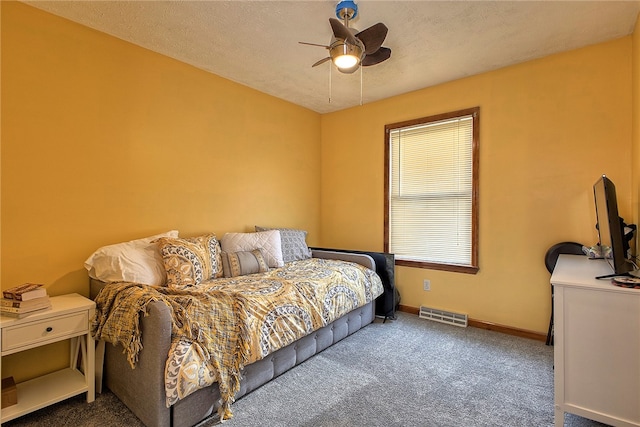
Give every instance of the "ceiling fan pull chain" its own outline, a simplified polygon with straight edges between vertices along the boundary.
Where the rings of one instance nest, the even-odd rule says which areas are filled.
[[[329,69],[329,104],[331,103],[332,87],[332,71],[331,73],[332,66],[330,66]]]
[[[360,67],[360,106],[364,105],[363,104],[363,67]]]

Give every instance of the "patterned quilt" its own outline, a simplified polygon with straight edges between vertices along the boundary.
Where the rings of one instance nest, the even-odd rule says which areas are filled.
[[[282,267],[258,274],[216,279],[202,283],[193,291],[181,291],[165,287],[146,286],[129,283],[109,284],[96,298],[96,316],[92,325],[94,338],[122,344],[131,365],[135,366],[140,346],[139,316],[146,311],[146,304],[151,301],[162,301],[172,309],[172,346],[167,360],[165,374],[166,404],[170,406],[196,390],[218,382],[222,399],[221,417],[231,418],[230,404],[239,388],[240,374],[242,368],[324,326],[345,314],[372,301],[384,291],[381,280],[374,272],[360,265],[342,261],[312,258],[307,260],[291,262]]]

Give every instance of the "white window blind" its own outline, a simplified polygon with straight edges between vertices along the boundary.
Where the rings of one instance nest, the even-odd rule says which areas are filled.
[[[389,249],[398,259],[410,261],[468,266],[472,265],[473,242],[474,170],[473,147],[474,125],[473,114],[450,119],[408,126],[390,130],[389,139],[389,210],[388,215]]]

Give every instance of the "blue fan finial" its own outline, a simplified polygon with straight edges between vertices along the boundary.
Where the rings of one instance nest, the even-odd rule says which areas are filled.
[[[347,0],[343,0],[337,4],[336,9],[336,17],[339,19],[344,19],[344,13],[346,12],[348,15],[348,19],[353,19],[357,16],[358,8],[355,1]]]

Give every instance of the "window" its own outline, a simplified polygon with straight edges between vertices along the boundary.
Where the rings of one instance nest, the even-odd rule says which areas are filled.
[[[478,272],[478,245],[477,241],[478,209],[478,167],[479,107],[468,109],[385,126],[385,251],[395,254],[396,264],[417,267],[472,273]]]

